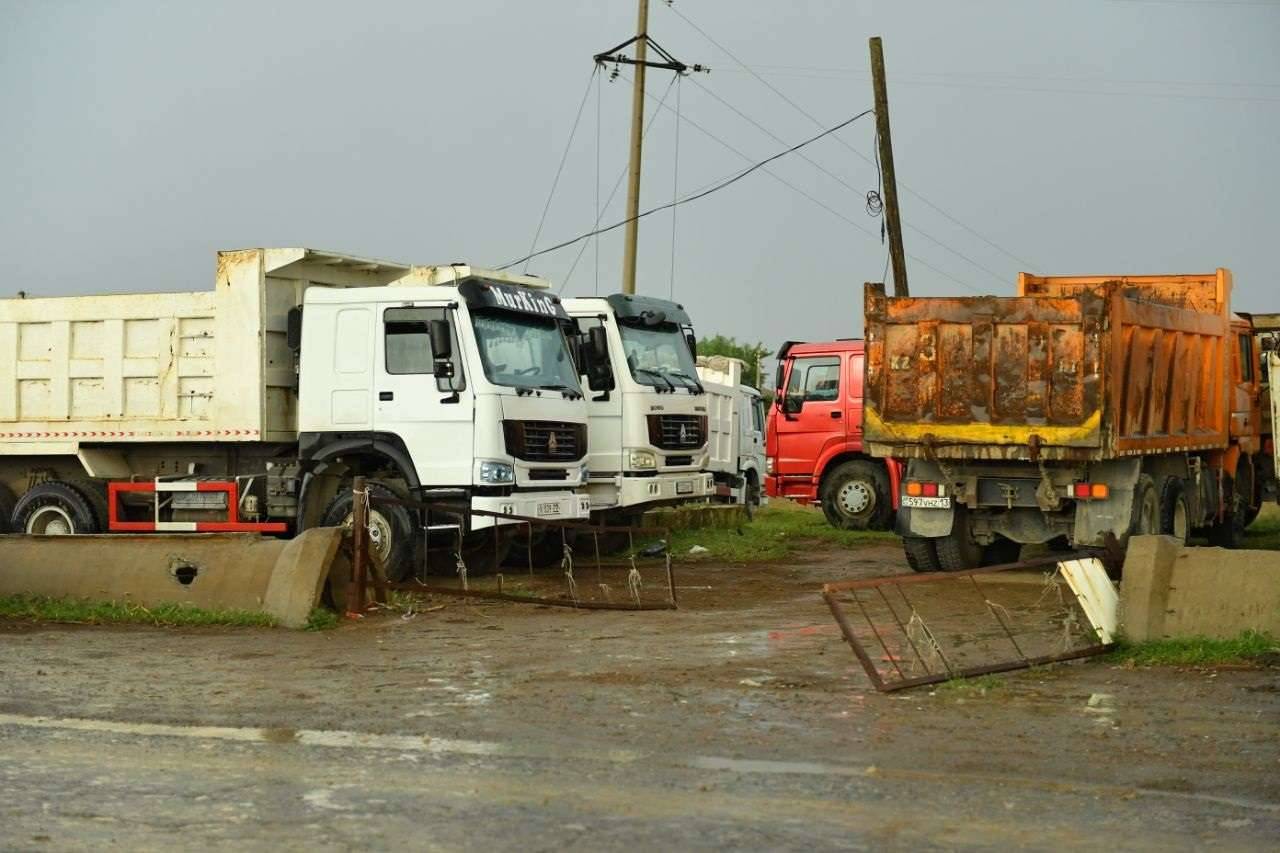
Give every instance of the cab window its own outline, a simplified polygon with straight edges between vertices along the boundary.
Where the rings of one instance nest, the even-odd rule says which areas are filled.
[[[434,360],[431,348],[428,323],[432,320],[446,319],[446,311],[441,308],[423,308],[401,307],[384,310],[385,360],[387,374],[434,374]],[[456,336],[452,327],[455,373],[451,386],[448,378],[437,378],[437,389],[444,391],[465,389],[460,360],[457,356],[458,348]]]
[[[1254,378],[1253,349],[1253,341],[1250,335],[1245,334],[1238,336],[1239,345],[1240,369],[1240,382],[1252,382]]]
[[[799,358],[794,361],[788,383],[786,397],[807,401],[832,402],[838,400],[840,367],[839,359],[834,357],[817,357],[815,358]]]

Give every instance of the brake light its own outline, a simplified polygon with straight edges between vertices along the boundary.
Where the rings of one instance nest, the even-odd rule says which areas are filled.
[[[928,497],[938,497],[938,484],[933,482],[926,482],[922,484],[922,495]]]
[[[1070,487],[1069,496],[1082,500],[1095,499],[1105,499],[1109,497],[1109,486],[1104,483],[1097,483],[1079,482]]]
[[[1089,499],[1091,492],[1089,483],[1076,483],[1074,486],[1074,497],[1082,499]]]
[[[906,495],[914,497],[921,496],[922,492],[922,484],[914,481],[909,481],[906,485]]]
[[[1091,497],[1095,499],[1106,499],[1109,494],[1109,487],[1104,483],[1095,483],[1091,485]]]

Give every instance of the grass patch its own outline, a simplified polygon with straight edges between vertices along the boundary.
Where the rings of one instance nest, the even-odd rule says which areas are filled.
[[[1280,656],[1280,645],[1270,635],[1254,631],[1246,631],[1236,638],[1227,640],[1198,637],[1131,643],[1122,640],[1115,649],[1106,656],[1109,661],[1130,666],[1203,666],[1256,663]]]
[[[321,607],[312,608],[304,627],[308,631],[321,631],[336,628],[340,623],[340,617],[335,611]]]
[[[25,621],[89,624],[141,624],[170,627],[207,626],[272,627],[276,625],[276,618],[268,613],[234,610],[202,609],[175,603],[148,607],[138,604],[114,602],[98,602],[76,599],[33,596],[0,596],[0,618]]]
[[[831,527],[820,510],[814,507],[806,507],[787,500],[776,499],[756,513],[755,519],[734,528],[706,528],[673,530],[671,546],[672,553],[683,561],[702,561],[709,560],[743,562],[755,562],[781,559],[799,551],[806,545],[818,541],[831,544],[849,546],[879,542],[894,542],[897,537],[890,532],[848,531]],[[708,549],[707,553],[689,555],[689,549],[696,545]]]
[[[1003,680],[994,674],[973,677],[953,679],[939,684],[936,689],[939,693],[976,693],[983,695],[1004,686]]]
[[[1280,506],[1273,504],[1267,504],[1253,523],[1247,528],[1244,547],[1249,549],[1266,550],[1280,550]]]

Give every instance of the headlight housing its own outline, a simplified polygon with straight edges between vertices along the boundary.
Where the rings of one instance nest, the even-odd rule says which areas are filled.
[[[655,454],[646,450],[630,450],[628,458],[628,468],[635,470],[655,469],[657,462]]]
[[[479,464],[479,482],[483,484],[509,484],[514,482],[514,470],[512,465],[503,462],[487,460],[482,460]]]

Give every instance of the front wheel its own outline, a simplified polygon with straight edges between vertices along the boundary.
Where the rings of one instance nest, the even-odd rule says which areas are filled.
[[[17,501],[12,513],[11,526],[14,531],[34,535],[65,535],[103,533],[95,507],[95,502],[71,484],[55,480],[39,483],[28,491]]]
[[[891,524],[892,510],[888,475],[883,466],[867,460],[852,460],[840,464],[824,477],[820,491],[820,501],[827,520],[833,527],[849,530],[887,530]]]
[[[408,508],[399,505],[375,503],[378,498],[400,499],[398,495],[385,485],[377,482],[368,482],[366,487],[371,501],[368,511],[369,545],[377,554],[385,568],[388,580],[395,582],[402,581],[413,574],[415,567],[414,557],[417,552],[416,525]],[[353,493],[348,484],[339,491],[322,514],[321,526],[350,528],[353,522]]]

